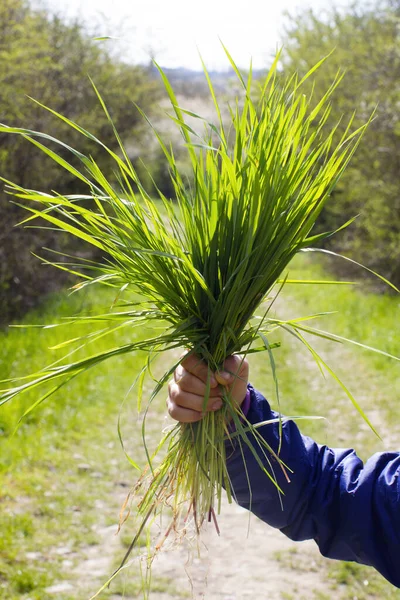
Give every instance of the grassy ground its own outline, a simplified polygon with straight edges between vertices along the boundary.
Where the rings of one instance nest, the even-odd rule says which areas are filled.
[[[353,286],[341,285],[288,285],[276,310],[280,315],[293,317],[318,313],[331,313],[309,322],[312,326],[381,350],[395,356],[400,356],[400,340],[398,325],[400,313],[400,301],[398,296],[376,295],[368,292],[365,284],[359,283]],[[400,420],[400,404],[396,401],[400,396],[399,362],[351,344],[330,342],[308,335],[307,340],[321,352],[322,356],[351,392],[383,439],[390,445],[394,436],[398,436],[399,429],[393,429]],[[341,428],[340,436],[348,443],[357,443],[357,450],[364,456],[368,455],[382,444],[361,419],[336,382],[328,374],[325,394],[321,395],[321,382],[316,383],[321,376],[315,365],[311,371],[302,369],[302,365],[314,362],[310,355],[300,344],[296,353],[291,352],[291,356],[285,355],[287,345],[282,343],[280,366],[284,365],[281,378],[283,389],[283,412],[303,414],[311,413],[331,417],[328,426],[314,423],[303,425],[312,432],[325,427],[329,439],[329,429],[335,437]],[[333,280],[326,263],[313,261],[308,255],[301,255],[292,264],[288,274],[294,279],[304,279]],[[345,418],[338,428],[339,411],[345,408]],[[289,376],[290,362],[294,363],[296,377]]]
[[[0,599],[22,598],[39,599],[54,598],[53,587],[63,579],[67,571],[77,568],[88,546],[100,543],[95,526],[100,521],[107,525],[116,523],[119,507],[135,477],[122,455],[117,437],[116,424],[120,404],[127,392],[137,370],[139,356],[106,365],[74,381],[61,393],[29,415],[13,436],[12,434],[18,417],[35,397],[28,396],[2,408],[0,412],[0,469],[1,536],[0,541]],[[56,345],[72,335],[69,327],[44,330],[30,329],[12,329],[3,335],[1,356],[2,372],[27,373],[47,364],[65,350],[49,351],[47,347]],[[97,292],[84,298],[60,296],[51,300],[43,306],[41,311],[27,316],[26,322],[59,322],[60,317],[73,314],[81,309],[90,310],[110,303],[109,295]],[[134,454],[140,445],[140,425],[135,414],[131,414],[132,425],[126,433],[130,438],[127,449]],[[66,593],[60,588],[57,598],[76,598],[75,593]],[[106,341],[97,341],[96,350],[105,345]]]
[[[101,556],[106,532],[115,527],[119,508],[136,475],[123,456],[118,440],[116,424],[119,407],[141,365],[141,356],[133,356],[113,361],[74,381],[60,393],[33,412],[12,435],[18,417],[34,396],[26,397],[0,409],[0,600],[69,600],[88,597],[111,572],[130,540],[130,528],[117,541],[110,558]],[[371,432],[335,382],[325,383],[307,352],[292,339],[282,337],[282,347],[276,351],[282,412],[294,415],[324,415],[328,422],[304,422],[303,428],[322,442],[338,445],[353,445],[363,457],[384,446]],[[276,308],[277,314],[292,317],[335,309],[338,313],[323,318],[316,325],[400,356],[398,329],[400,303],[398,298],[367,294],[361,287],[288,285]],[[354,394],[388,445],[399,444],[399,364],[363,350],[316,339],[318,349]],[[13,329],[1,334],[0,371],[4,377],[33,371],[62,355],[66,349],[47,350],[77,333],[67,329]],[[345,599],[400,598],[399,592],[371,570],[350,564],[324,561],[319,568],[326,570],[327,598],[333,595]],[[29,323],[58,322],[61,316],[109,305],[111,296],[98,291],[68,297],[60,295],[48,301],[42,308],[25,319]],[[123,434],[129,453],[140,461],[144,461],[134,397],[131,393],[122,414]],[[273,385],[265,367],[266,356],[251,358],[251,378],[254,384],[273,400]],[[321,264],[311,263],[306,255],[296,260],[290,270],[290,277],[312,279],[328,277]],[[129,598],[140,597],[140,577],[132,576],[121,580],[101,597],[116,598],[124,594]],[[157,441],[163,426],[164,403],[162,398],[152,409],[150,437]],[[307,569],[300,552],[278,556],[283,565],[289,560],[294,572]],[[172,581],[166,578],[153,581],[157,591],[178,598]],[[145,334],[144,330],[124,332],[125,340]],[[107,341],[96,341],[96,351]],[[319,591],[315,598],[324,598]]]

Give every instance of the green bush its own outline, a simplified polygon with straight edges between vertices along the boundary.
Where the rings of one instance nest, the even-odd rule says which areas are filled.
[[[143,120],[134,106],[134,101],[148,112],[159,97],[160,88],[149,67],[129,65],[112,57],[105,42],[96,40],[78,22],[66,23],[56,16],[50,16],[43,11],[34,11],[25,0],[0,0],[0,122],[8,125],[27,127],[47,132],[88,154],[92,154],[103,169],[107,170],[108,157],[96,147],[91,148],[77,132],[73,132],[60,121],[31,100],[29,96],[74,120],[100,138],[106,144],[113,146],[113,134],[89,80],[89,75],[100,90],[109,107],[118,130],[124,138],[137,148],[142,134]],[[18,314],[35,304],[42,295],[57,288],[64,279],[61,271],[47,268],[32,256],[32,252],[42,254],[42,247],[88,254],[89,250],[75,245],[66,246],[66,237],[49,230],[14,228],[15,223],[26,217],[26,213],[11,203],[5,193],[0,190],[0,323],[5,323]],[[53,162],[24,140],[10,135],[0,135],[0,176],[32,189],[53,190],[72,194],[78,192],[76,181],[65,172],[55,168]],[[72,159],[66,151],[65,158]]]
[[[331,119],[336,121],[356,108],[355,125],[363,123],[376,107],[376,115],[347,171],[335,191],[335,202],[328,203],[319,225],[326,230],[334,229],[353,216],[360,214],[355,223],[341,234],[330,239],[327,247],[344,253],[378,271],[400,286],[400,123],[399,115],[400,91],[400,48],[399,44],[400,6],[398,0],[374,0],[368,3],[357,0],[346,10],[329,9],[325,14],[317,14],[310,9],[289,18],[286,33],[285,53],[287,70],[305,72],[319,59],[335,50],[316,77],[315,98],[332,80],[339,69],[346,71],[343,83],[336,89]]]

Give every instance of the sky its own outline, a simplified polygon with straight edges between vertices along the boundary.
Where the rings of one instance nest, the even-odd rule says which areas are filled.
[[[228,66],[219,39],[221,39],[240,67],[248,67],[252,57],[254,68],[262,68],[268,65],[272,54],[282,43],[283,14],[286,9],[292,14],[310,6],[320,13],[334,0],[199,0],[195,2],[188,0],[67,0],[38,0],[50,10],[69,17],[77,17],[87,24],[98,36],[107,35],[117,38],[102,43],[113,44],[115,49],[127,60],[135,62],[145,62],[154,57],[162,66],[201,69],[199,50],[209,69],[226,70]]]

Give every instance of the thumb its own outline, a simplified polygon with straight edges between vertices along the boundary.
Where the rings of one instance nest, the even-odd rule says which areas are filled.
[[[229,371],[221,370],[223,371],[219,371],[215,372],[215,377],[217,381],[220,385],[226,386],[232,383],[234,379],[234,375],[228,372]]]

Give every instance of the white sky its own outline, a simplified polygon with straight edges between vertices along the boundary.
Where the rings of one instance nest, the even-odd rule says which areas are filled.
[[[254,68],[266,67],[268,59],[281,42],[280,34],[283,22],[283,12],[288,9],[292,14],[299,8],[312,7],[320,11],[336,0],[199,0],[195,2],[187,0],[38,0],[51,9],[68,16],[79,16],[91,26],[96,23],[96,35],[112,35],[119,38],[118,42],[109,40],[101,43],[113,44],[122,52],[126,59],[143,62],[152,54],[161,65],[173,67],[182,66],[199,70],[198,47],[209,69],[225,69],[228,65],[218,39],[220,37],[239,66],[247,67],[252,56]]]

